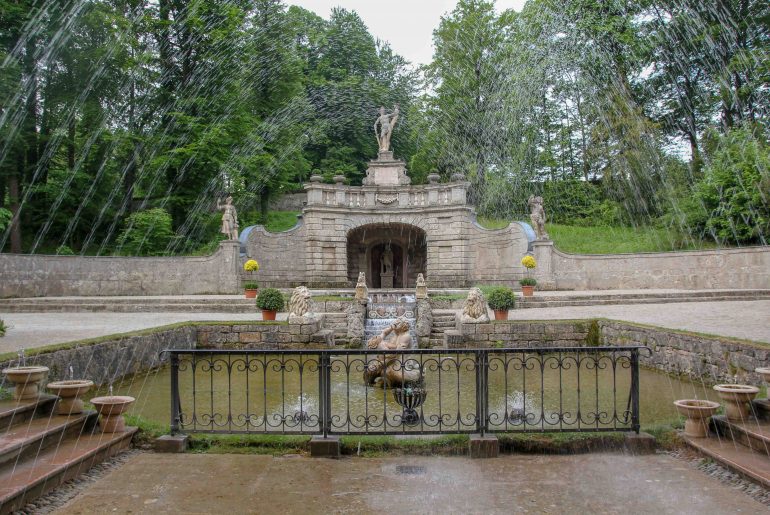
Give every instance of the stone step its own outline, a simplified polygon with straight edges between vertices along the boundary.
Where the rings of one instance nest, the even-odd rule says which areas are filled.
[[[434,320],[432,326],[435,328],[446,328],[455,327],[456,323],[454,320],[442,321],[438,321]]]
[[[12,399],[3,401],[0,401],[0,431],[4,431],[9,427],[27,422],[35,417],[48,416],[52,411],[58,398],[57,396],[45,394],[41,394],[37,399],[25,400],[17,401]]]
[[[0,470],[7,468],[13,468],[17,462],[31,456],[32,458],[46,448],[57,445],[67,437],[78,437],[82,433],[90,431],[97,423],[97,414],[93,410],[82,413],[68,416],[56,415],[38,418],[19,424],[15,424],[6,430],[0,438]]]
[[[640,297],[618,298],[587,298],[577,297],[565,299],[553,298],[553,300],[544,299],[542,300],[530,300],[524,301],[522,297],[517,297],[516,309],[561,307],[603,305],[628,304],[651,304],[693,302],[738,301],[748,301],[764,299],[770,297],[762,295],[758,296],[751,295],[739,296],[701,296],[679,297]]]
[[[724,415],[712,416],[712,424],[719,435],[725,439],[742,445],[750,448],[760,453],[770,456],[770,422],[761,420],[751,417],[745,421],[739,422],[729,421]]]
[[[762,420],[770,420],[770,399],[756,399],[752,401],[752,408],[757,417]]]
[[[60,445],[45,450],[34,458],[18,463],[15,468],[0,471],[0,514],[6,514],[21,509],[26,504],[33,501],[61,484],[87,471],[93,466],[104,461],[128,448],[137,428],[129,428],[123,433],[105,433],[97,432],[84,434],[77,438],[70,438],[62,441]]]
[[[741,475],[762,485],[766,488],[770,488],[770,460],[766,454],[751,449],[741,445],[737,445],[729,439],[712,437],[705,438],[697,438],[683,437],[686,443],[704,455],[708,456],[727,468]]]

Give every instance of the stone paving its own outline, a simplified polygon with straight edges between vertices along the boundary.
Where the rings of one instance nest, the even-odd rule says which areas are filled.
[[[509,311],[509,318],[519,320],[547,320],[597,318],[606,318],[646,324],[662,327],[752,340],[770,343],[770,300],[758,300],[756,301],[730,301],[652,304],[580,306],[545,308],[534,308]]]
[[[132,457],[123,465],[95,482],[54,513],[68,514],[115,513],[278,513],[559,513],[644,513],[667,514],[767,513],[767,508],[753,498],[702,473],[682,460],[662,454],[635,457],[608,453],[567,456],[546,456],[510,455],[488,460],[473,460],[461,457],[427,457],[347,458],[339,460],[299,457],[276,457],[253,455],[170,455],[143,453]]]
[[[598,317],[622,320],[670,328],[746,339],[770,343],[770,300],[750,301],[687,302],[683,303],[581,306],[512,310],[509,315],[510,319],[525,320],[548,320],[594,318]],[[199,320],[220,321],[261,320],[261,313],[245,314],[223,313],[182,313],[168,312],[146,313],[50,313],[0,313],[0,317],[10,326],[6,336],[0,339],[0,352],[7,352],[27,348],[149,328],[178,322]],[[286,314],[280,313],[277,318],[285,320]]]
[[[176,313],[170,312],[148,313],[0,313],[1,317],[9,328],[5,337],[0,338],[0,353],[14,351],[23,348],[29,348],[113,334],[133,331],[180,322],[201,320],[208,321],[222,321],[261,320],[261,313],[244,314],[222,313]],[[285,319],[287,315],[280,312],[278,319]]]

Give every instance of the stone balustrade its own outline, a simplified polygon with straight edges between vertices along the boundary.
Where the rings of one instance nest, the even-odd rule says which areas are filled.
[[[377,209],[422,207],[461,206],[466,205],[468,182],[459,182],[413,186],[395,186],[391,187],[375,186],[347,186],[340,184],[325,184],[313,182],[304,186],[307,193],[307,207],[327,207],[372,210]]]

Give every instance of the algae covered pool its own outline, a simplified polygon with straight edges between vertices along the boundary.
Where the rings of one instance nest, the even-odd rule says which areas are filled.
[[[311,429],[319,414],[317,375],[280,372],[280,367],[259,374],[234,371],[227,375],[227,366],[215,372],[208,367],[199,367],[194,374],[188,370],[179,372],[179,389],[182,412],[188,417],[194,411],[204,425],[214,418],[224,430],[245,428],[237,422],[249,421],[245,430],[259,432],[256,426],[249,426],[251,418],[263,415],[260,423],[272,430],[292,432],[300,428]],[[518,372],[515,380],[508,371],[489,374],[488,390],[490,423],[504,424],[519,416],[518,424],[504,427],[512,429],[558,430],[560,422],[569,429],[576,417],[597,421],[597,427],[609,427],[606,422],[622,414],[628,407],[630,373],[614,374],[607,370],[584,369],[583,375],[545,368]],[[365,421],[381,422],[382,416],[400,413],[402,409],[396,402],[391,390],[365,385],[361,374],[343,369],[332,372],[330,390],[330,413],[339,426],[354,432],[361,431]],[[427,394],[421,407],[425,423],[442,423],[441,429],[451,433],[452,424],[466,430],[471,427],[476,401],[475,373],[468,367],[457,364],[456,373],[426,374],[425,387]],[[640,421],[643,428],[679,421],[672,401],[685,398],[718,400],[716,394],[708,385],[675,378],[660,372],[641,368],[640,373]],[[165,367],[126,377],[113,385],[113,394],[134,396],[137,400],[129,412],[154,422],[169,424],[171,408],[171,372]],[[231,427],[220,425],[229,417],[235,422]],[[94,394],[104,394],[108,388],[104,387]],[[581,427],[590,431],[590,424],[583,423]],[[303,424],[297,425],[298,416],[303,418]]]

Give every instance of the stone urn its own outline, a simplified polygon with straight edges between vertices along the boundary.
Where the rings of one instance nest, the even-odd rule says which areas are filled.
[[[39,383],[49,371],[49,367],[39,366],[20,366],[4,369],[2,372],[10,382],[15,384],[14,399],[21,400],[36,399],[39,395]]]
[[[708,433],[708,419],[716,413],[720,406],[717,402],[707,400],[687,399],[673,401],[678,413],[686,417],[684,435],[689,437],[700,438],[706,437]]]
[[[83,412],[84,406],[82,397],[93,387],[94,383],[89,380],[64,380],[50,383],[45,387],[54,394],[60,397],[57,407],[57,414],[62,415],[78,414]]]
[[[735,421],[746,421],[750,413],[750,408],[749,404],[759,391],[759,388],[750,385],[730,384],[722,384],[713,386],[713,388],[725,403],[725,410],[728,420]]]
[[[128,396],[103,396],[91,399],[91,402],[94,406],[97,412],[101,415],[100,426],[105,433],[125,432],[125,421],[122,415],[135,400],[135,398]]]
[[[763,368],[757,368],[756,367],[755,372],[761,375],[765,383],[766,383],[770,384],[770,367],[765,367]]]

